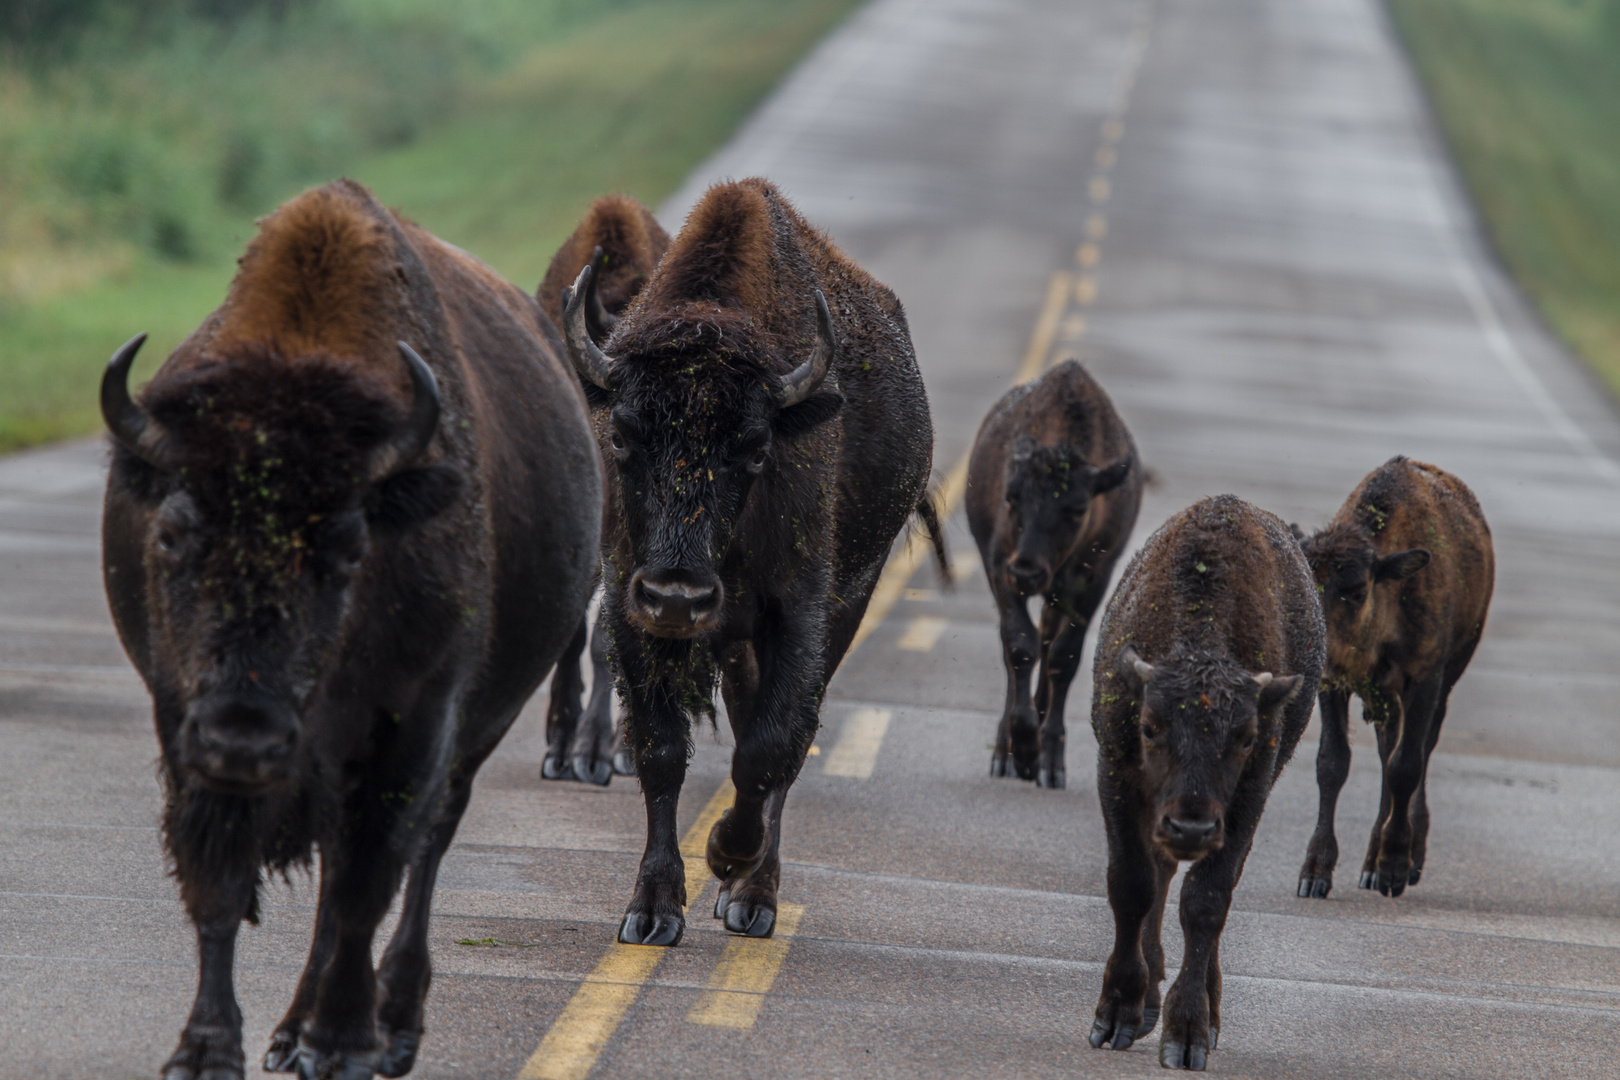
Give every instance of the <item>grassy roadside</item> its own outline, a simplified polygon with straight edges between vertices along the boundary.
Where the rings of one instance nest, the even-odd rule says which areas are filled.
[[[1446,135],[1498,253],[1551,326],[1620,394],[1620,0],[1387,0],[1434,104]]]
[[[417,0],[330,0],[347,8],[348,23],[310,15],[304,24],[174,31],[106,77],[100,95],[76,87],[77,67],[105,60],[92,40],[62,73],[22,73],[1,63],[0,119],[0,215],[0,451],[99,429],[94,390],[109,351],[139,329],[153,335],[134,377],[139,382],[220,301],[255,217],[309,184],[343,173],[371,185],[382,199],[528,288],[536,284],[550,255],[595,194],[621,189],[655,205],[725,138],[767,90],[857,0],[623,0],[595,3],[488,0],[448,7]],[[343,68],[317,42],[365,31],[375,50],[404,41],[415,68],[397,59]],[[300,58],[291,73],[259,58],[266,53]],[[39,148],[35,173],[21,173],[21,148]],[[64,132],[91,147],[77,156],[60,151]],[[223,101],[211,114],[201,98],[216,88]],[[353,40],[330,45],[347,56]],[[458,20],[434,31],[431,19]]]

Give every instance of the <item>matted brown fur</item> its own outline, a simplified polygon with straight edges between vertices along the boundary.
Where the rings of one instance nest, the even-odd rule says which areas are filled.
[[[598,246],[602,248],[607,263],[596,283],[598,297],[606,311],[618,315],[635,299],[661,260],[670,243],[670,237],[647,208],[631,196],[616,193],[597,197],[575,230],[555,254],[535,295],[543,310],[558,327],[563,326],[562,291],[571,286]]]

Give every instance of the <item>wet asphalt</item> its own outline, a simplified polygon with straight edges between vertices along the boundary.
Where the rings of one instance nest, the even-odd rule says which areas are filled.
[[[1424,880],[1395,901],[1354,888],[1353,871],[1376,809],[1379,775],[1369,730],[1354,723],[1355,765],[1339,806],[1341,869],[1328,900],[1296,899],[1296,873],[1315,819],[1314,729],[1274,792],[1223,935],[1224,1023],[1211,1074],[1268,1077],[1613,1077],[1620,1016],[1620,868],[1611,828],[1620,811],[1620,413],[1538,323],[1492,261],[1381,5],[1365,0],[876,0],[835,32],[663,211],[672,226],[710,178],[764,174],[904,300],[933,405],[940,476],[965,455],[982,414],[1024,367],[1076,355],[1111,394],[1153,472],[1136,540],[1196,498],[1230,491],[1308,527],[1325,522],[1360,477],[1396,452],[1440,464],[1472,485],[1495,532],[1499,580],[1484,643],[1457,689],[1429,778],[1433,823]],[[599,1077],[1037,1077],[1156,1074],[1157,1033],[1126,1053],[1091,1050],[1085,1039],[1112,933],[1089,728],[1089,655],[1071,695],[1067,791],[987,775],[1003,684],[995,612],[958,510],[950,533],[965,579],[945,592],[926,566],[833,682],[817,750],[786,804],[782,899],[804,911],[750,1029],[688,1021],[729,940],[697,902],[686,937],[657,968],[594,1062]],[[112,632],[98,575],[102,449],[83,442],[0,459],[0,1075],[61,1078],[154,1076],[186,1018],[195,978],[191,932],[163,866],[149,705]],[[486,768],[439,885],[422,1077],[515,1077],[610,944],[635,872],[645,819],[633,779],[602,789],[541,780],[543,691]],[[299,878],[269,890],[262,927],[244,929],[237,971],[251,1060],[289,1000],[312,925],[312,883]],[[694,819],[727,772],[727,737],[700,730],[681,821]],[[824,772],[840,737],[878,712],[890,717],[865,778]],[[1172,904],[1165,938],[1173,972],[1180,946]]]

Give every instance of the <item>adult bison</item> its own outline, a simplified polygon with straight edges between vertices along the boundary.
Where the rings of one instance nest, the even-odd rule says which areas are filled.
[[[1043,788],[1066,786],[1064,711],[1067,693],[1079,664],[1084,637],[1136,521],[1144,482],[1131,435],[1104,391],[1073,359],[1060,363],[1035,382],[1009,391],[985,417],[971,454],[967,482],[967,515],[999,612],[1007,690],[991,763],[991,775],[1034,779]],[[1026,605],[1031,595],[1043,598],[1038,639]],[[1037,659],[1041,667],[1032,702],[1031,685]]]
[[[626,308],[645,285],[669,245],[669,236],[642,203],[627,195],[613,194],[597,198],[573,233],[555,254],[537,292],[537,301],[557,326],[563,325],[563,293],[587,264],[594,268],[583,298],[588,334],[600,346]],[[547,751],[540,768],[543,779],[569,779],[607,785],[614,774],[634,775],[634,760],[622,735],[615,739],[611,710],[611,677],[607,655],[607,631],[599,615],[594,632],[583,621],[559,662],[553,677],[546,721]],[[589,699],[585,702],[580,660],[589,639],[593,677]]]
[[[316,1077],[402,1076],[414,1064],[430,970],[426,932],[436,870],[469,798],[474,775],[577,627],[594,575],[600,518],[600,470],[579,388],[560,359],[544,344],[539,306],[475,260],[387,211],[361,186],[343,180],[298,196],[262,222],[223,304],[168,359],[136,403],[126,388],[139,337],[116,353],[102,383],[102,411],[115,442],[104,510],[104,581],[120,637],[153,696],[165,794],[164,837],[198,940],[201,973],[195,1005],[164,1073],[166,1080],[221,1080],[242,1075],[241,1017],[233,993],[233,948],[240,920],[256,921],[262,879],[320,854],[319,904],[312,949],[289,1010],[274,1033],[264,1067]],[[407,868],[409,873],[399,926],[374,975],[372,938]]]
[[[1318,751],[1319,819],[1302,867],[1297,892],[1300,897],[1327,897],[1339,851],[1334,829],[1336,802],[1350,769],[1349,700],[1352,693],[1362,697],[1364,718],[1374,725],[1383,769],[1383,793],[1358,883],[1392,898],[1418,882],[1425,862],[1429,817],[1425,788],[1428,759],[1438,741],[1450,693],[1466,668],[1481,637],[1494,586],[1494,551],[1489,527],[1472,492],[1460,479],[1434,466],[1397,456],[1362,479],[1327,527],[1300,543],[1317,582],[1328,628],[1328,658],[1321,701],[1322,733]]]
[[[684,931],[685,873],[676,835],[676,805],[686,768],[693,714],[713,712],[713,685],[719,680],[737,743],[731,766],[737,804],[712,828],[706,855],[722,884],[715,912],[733,932],[769,937],[775,926],[780,809],[817,730],[821,695],[858,627],[891,542],[924,500],[933,442],[928,406],[900,302],[802,219],[769,181],[752,179],[713,186],[696,206],[653,277],[600,349],[588,334],[585,298],[592,270],[585,268],[566,305],[565,328],[571,354],[597,403],[608,476],[604,552],[606,618],[648,815],[648,843],[618,938],[627,943],[673,945]],[[924,510],[937,542],[938,523]]]
[[[1221,1021],[1220,933],[1267,798],[1307,724],[1324,660],[1325,629],[1309,568],[1288,528],[1274,516],[1230,495],[1203,500],[1173,517],[1154,533],[1128,567],[1099,627],[1094,672],[1092,724],[1098,741],[1097,779],[1109,848],[1107,885],[1116,939],[1104,975],[1089,1042],[1095,1047],[1127,1048],[1156,1026],[1164,964],[1159,927],[1178,862],[1191,862],[1179,900],[1184,946],[1182,970],[1164,1000],[1160,1064],[1201,1070],[1217,1043]]]

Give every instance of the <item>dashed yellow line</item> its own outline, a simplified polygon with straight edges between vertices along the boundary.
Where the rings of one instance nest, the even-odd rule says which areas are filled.
[[[893,713],[887,709],[858,708],[849,715],[823,768],[824,774],[859,779],[869,779]]]
[[[1046,366],[1050,355],[1052,342],[1074,281],[1074,276],[1068,270],[1058,270],[1049,279],[1047,293],[1019,368],[1014,378],[1015,385],[1032,381]],[[967,456],[960,463],[965,483]]]
[[[803,905],[780,904],[772,938],[732,937],[698,1001],[685,1017],[689,1023],[743,1030],[751,1029],[786,957],[791,939],[796,932],[804,913]]]
[[[927,652],[932,650],[939,640],[948,625],[948,620],[939,616],[921,615],[913,618],[897,640],[896,647],[904,651]]]

